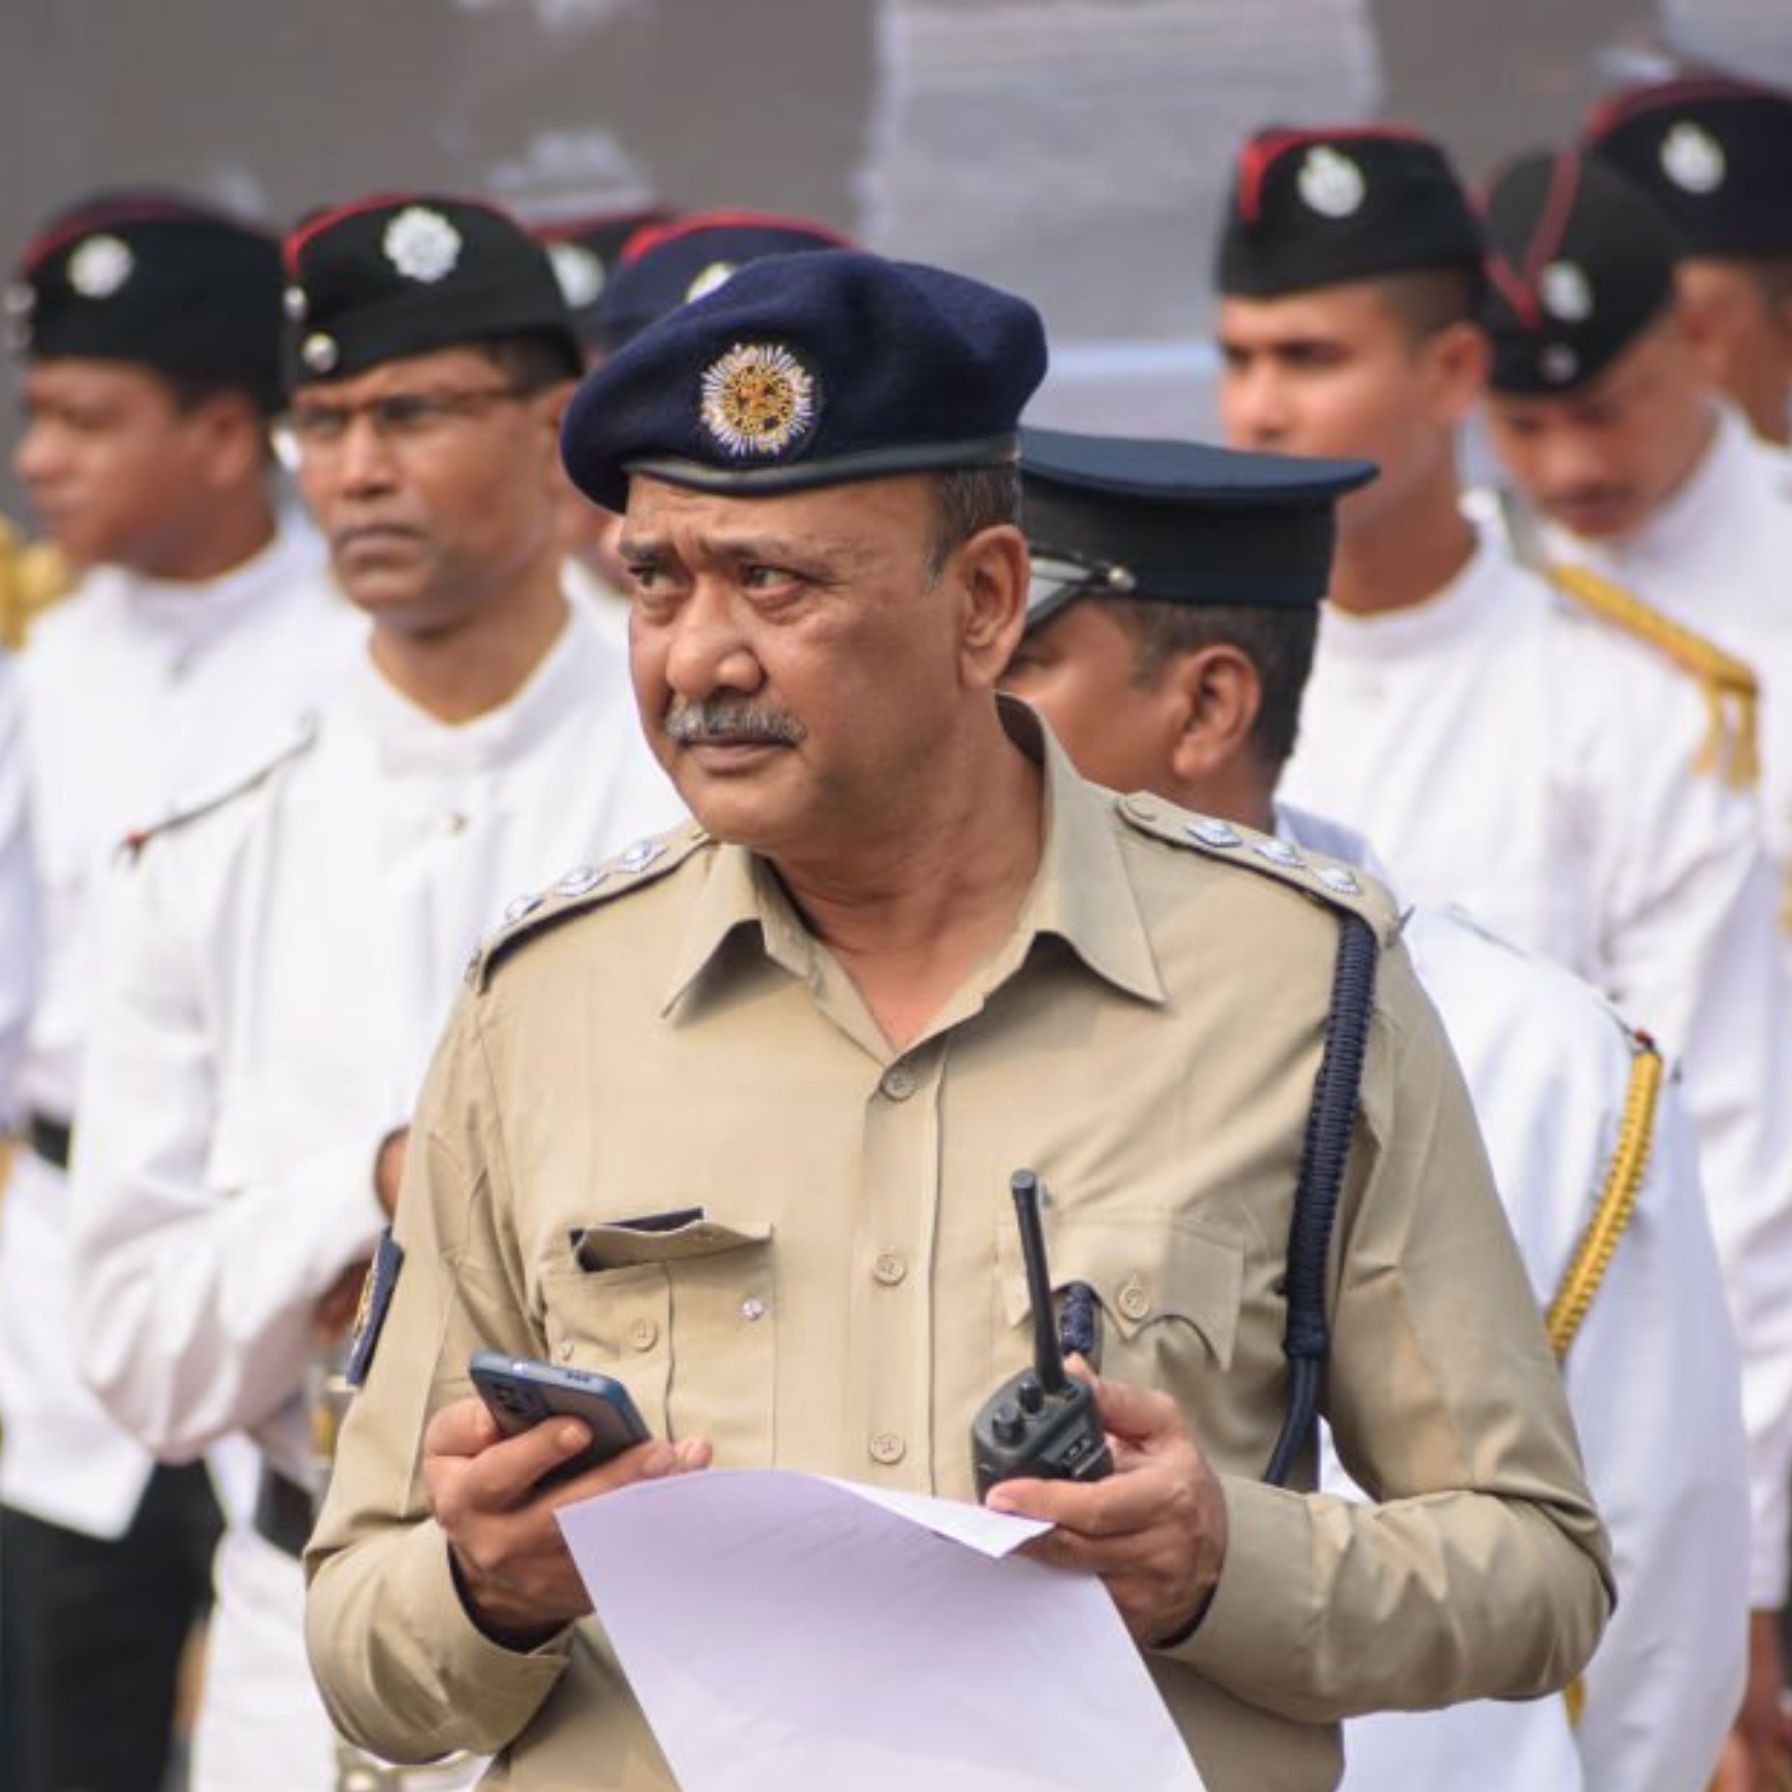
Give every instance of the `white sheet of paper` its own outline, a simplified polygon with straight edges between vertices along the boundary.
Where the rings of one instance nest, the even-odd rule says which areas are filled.
[[[960,1504],[787,1471],[712,1471],[637,1485],[563,1509],[558,1516],[584,1583],[683,1792],[916,1792],[1202,1792],[1202,1783],[1136,1650],[1099,1581],[1007,1556],[1044,1526]]]

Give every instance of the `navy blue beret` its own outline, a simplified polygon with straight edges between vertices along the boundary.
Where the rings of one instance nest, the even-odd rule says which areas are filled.
[[[280,403],[281,267],[276,237],[175,193],[134,191],[92,196],[53,217],[27,246],[7,298],[14,351],[33,360],[72,357],[131,361],[176,377],[202,377],[238,386],[269,411]]]
[[[610,510],[623,510],[632,472],[697,489],[749,497],[904,473],[1013,463],[1019,414],[1045,374],[1046,346],[1040,315],[1019,298],[955,273],[859,251],[824,251],[752,261],[711,295],[678,307],[585,378],[566,414],[561,447],[570,478],[587,497]]]
[[[480,201],[429,195],[383,195],[312,215],[286,238],[287,367],[291,384],[349,377],[385,361],[467,344],[523,335],[540,336],[559,350],[569,378],[583,370],[583,355],[563,292],[544,247],[502,209]]]
[[[623,246],[614,276],[599,305],[596,326],[597,341],[611,353],[678,306],[715,290],[744,265],[770,256],[855,247],[849,239],[820,223],[759,213],[718,211],[690,214],[635,233]]]
[[[1027,626],[1037,627],[1081,596],[1120,597],[1201,606],[1308,608],[1322,600],[1329,582],[1336,501],[1377,476],[1371,462],[1239,451],[1188,442],[1101,437],[1030,428],[1022,432],[1023,515],[1034,564]]]

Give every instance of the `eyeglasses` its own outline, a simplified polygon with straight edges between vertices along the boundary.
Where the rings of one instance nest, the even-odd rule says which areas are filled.
[[[421,445],[446,435],[458,423],[477,416],[494,404],[527,400],[534,392],[514,386],[498,386],[457,391],[395,392],[349,405],[301,400],[273,428],[276,450],[288,465],[303,457],[316,457],[337,451],[347,438],[356,417],[367,417],[379,439],[393,445]]]
[[[1036,627],[1076,598],[1096,592],[1123,597],[1137,591],[1137,576],[1126,566],[1034,544],[1030,549],[1030,583],[1028,601],[1028,625]]]

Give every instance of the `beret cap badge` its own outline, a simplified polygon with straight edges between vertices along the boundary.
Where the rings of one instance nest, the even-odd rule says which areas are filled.
[[[1302,199],[1311,210],[1326,218],[1341,219],[1354,215],[1364,202],[1367,190],[1364,175],[1356,162],[1335,148],[1321,143],[1307,152],[1297,177],[1298,190]]]
[[[1676,123],[1663,139],[1660,154],[1662,170],[1673,183],[1687,193],[1702,195],[1714,192],[1722,185],[1726,174],[1726,162],[1722,145],[1700,125],[1688,119]]]
[[[725,452],[736,457],[782,455],[801,443],[812,431],[820,411],[815,377],[788,348],[774,344],[737,344],[703,371],[700,382],[700,418],[709,435]]]
[[[74,249],[68,260],[68,281],[76,293],[89,300],[101,300],[113,297],[126,284],[135,268],[135,257],[127,244],[115,235],[102,233],[89,236]]]
[[[459,262],[463,239],[453,223],[438,210],[414,204],[397,213],[387,224],[382,239],[383,252],[401,276],[431,285],[447,277]]]

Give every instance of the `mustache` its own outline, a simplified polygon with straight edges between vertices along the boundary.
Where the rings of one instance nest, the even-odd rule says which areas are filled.
[[[807,730],[797,718],[787,712],[739,700],[707,699],[694,702],[678,699],[669,706],[661,725],[666,736],[680,746],[702,743],[741,743],[799,745],[806,737]]]

